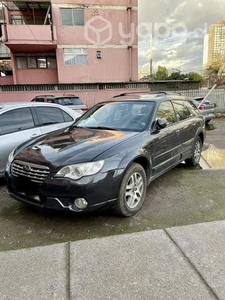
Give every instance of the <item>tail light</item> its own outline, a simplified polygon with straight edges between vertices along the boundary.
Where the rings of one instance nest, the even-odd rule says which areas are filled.
[[[206,106],[202,105],[197,108],[200,110],[204,110],[206,108],[204,107]]]
[[[85,112],[89,109],[86,107],[81,109],[84,113]]]

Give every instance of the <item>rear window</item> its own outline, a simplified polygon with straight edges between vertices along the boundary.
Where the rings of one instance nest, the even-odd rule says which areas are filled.
[[[59,104],[64,105],[83,105],[83,102],[77,97],[64,97],[62,98],[57,98]]]
[[[35,98],[30,101],[34,102],[44,102],[44,98]]]

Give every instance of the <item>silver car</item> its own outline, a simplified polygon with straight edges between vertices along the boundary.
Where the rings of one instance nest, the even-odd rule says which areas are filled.
[[[215,107],[213,103],[207,100],[206,100],[201,104],[202,100],[203,102],[204,97],[193,97],[192,100],[196,107],[199,109],[200,113],[204,116],[206,124],[210,122],[211,119],[215,118]],[[200,108],[199,106],[200,104]]]
[[[0,174],[0,178],[4,176],[5,168],[9,153],[20,144],[28,140],[49,132],[71,125],[81,114],[66,107],[57,104],[41,103],[33,103],[16,103],[0,104]]]

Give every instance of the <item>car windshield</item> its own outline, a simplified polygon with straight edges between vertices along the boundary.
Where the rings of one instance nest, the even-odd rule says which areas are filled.
[[[82,101],[77,97],[64,97],[62,98],[58,98],[58,103],[62,105],[83,105]]]
[[[144,101],[139,102],[135,101],[127,101],[125,102],[111,102],[98,105],[89,110],[84,116],[80,118],[78,122],[77,121],[75,125],[78,127],[92,128],[103,129],[115,130],[134,131],[141,131],[145,129],[151,117],[153,110],[154,102]]]

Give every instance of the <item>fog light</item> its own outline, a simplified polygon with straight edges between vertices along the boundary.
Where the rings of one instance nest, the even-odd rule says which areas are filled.
[[[77,208],[81,209],[85,209],[87,207],[88,203],[84,198],[78,198],[74,200],[74,203]]]
[[[36,201],[40,202],[41,201],[39,196],[37,195],[33,195],[31,198]]]

